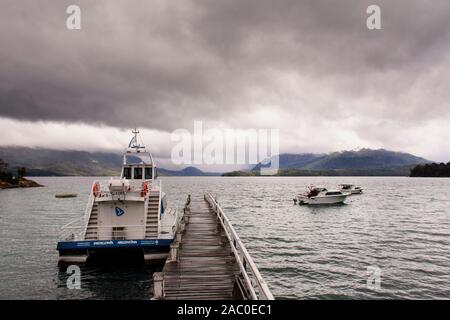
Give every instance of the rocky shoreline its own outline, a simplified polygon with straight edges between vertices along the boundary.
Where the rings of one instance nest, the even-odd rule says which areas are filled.
[[[32,180],[29,180],[24,178],[20,178],[13,182],[9,182],[2,180],[0,180],[0,189],[20,188],[39,187],[43,187],[43,186]]]

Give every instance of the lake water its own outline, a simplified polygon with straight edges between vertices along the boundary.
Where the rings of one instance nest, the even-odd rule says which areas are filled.
[[[253,258],[276,298],[289,299],[421,299],[450,298],[450,179],[439,179],[384,177],[198,177],[162,177],[164,189],[169,197],[170,205],[182,207],[188,193],[201,194],[206,190],[215,194]],[[82,267],[81,290],[68,290],[65,285],[67,277],[65,270],[57,267],[58,254],[55,249],[60,226],[83,214],[93,178],[68,177],[35,178],[44,188],[0,190],[0,299],[148,299],[151,295],[151,277],[154,270],[148,266],[125,265],[112,267]],[[355,183],[363,186],[365,194],[348,197],[346,205],[318,208],[294,205],[292,198],[310,183],[332,187],[342,183]],[[373,274],[372,269],[381,271],[379,288],[366,284]],[[54,194],[61,192],[78,192],[78,198],[55,199]]]

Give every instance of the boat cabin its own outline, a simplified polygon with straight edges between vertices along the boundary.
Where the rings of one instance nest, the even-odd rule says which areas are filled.
[[[157,178],[157,171],[151,154],[145,151],[145,147],[139,144],[137,138],[138,131],[132,131],[135,135],[129,144],[128,149],[123,158],[123,164],[121,172],[121,179],[136,180],[153,180]]]
[[[122,179],[135,180],[153,180],[157,178],[156,168],[151,162],[149,163],[141,161],[142,162],[130,162],[126,159],[127,153],[124,157],[124,162],[122,167],[121,176]],[[133,159],[137,156],[133,155]]]

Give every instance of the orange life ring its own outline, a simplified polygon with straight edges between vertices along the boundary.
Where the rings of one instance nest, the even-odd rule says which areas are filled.
[[[143,186],[141,193],[141,196],[144,197],[148,192],[148,184],[149,183],[145,182],[144,181]]]
[[[93,186],[93,190],[92,191],[94,195],[95,196],[97,197],[99,193],[98,186],[96,182]]]

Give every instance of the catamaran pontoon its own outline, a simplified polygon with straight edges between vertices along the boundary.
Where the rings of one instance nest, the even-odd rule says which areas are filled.
[[[121,256],[136,255],[146,261],[165,260],[167,256],[181,217],[176,209],[167,207],[166,196],[161,187],[161,181],[157,179],[156,167],[152,156],[138,141],[138,130],[133,130],[134,135],[123,158],[123,164],[120,178],[111,178],[110,180],[93,182],[85,214],[81,217],[62,227],[57,249],[60,255],[59,262],[77,263],[83,263],[92,257],[101,256]]]

